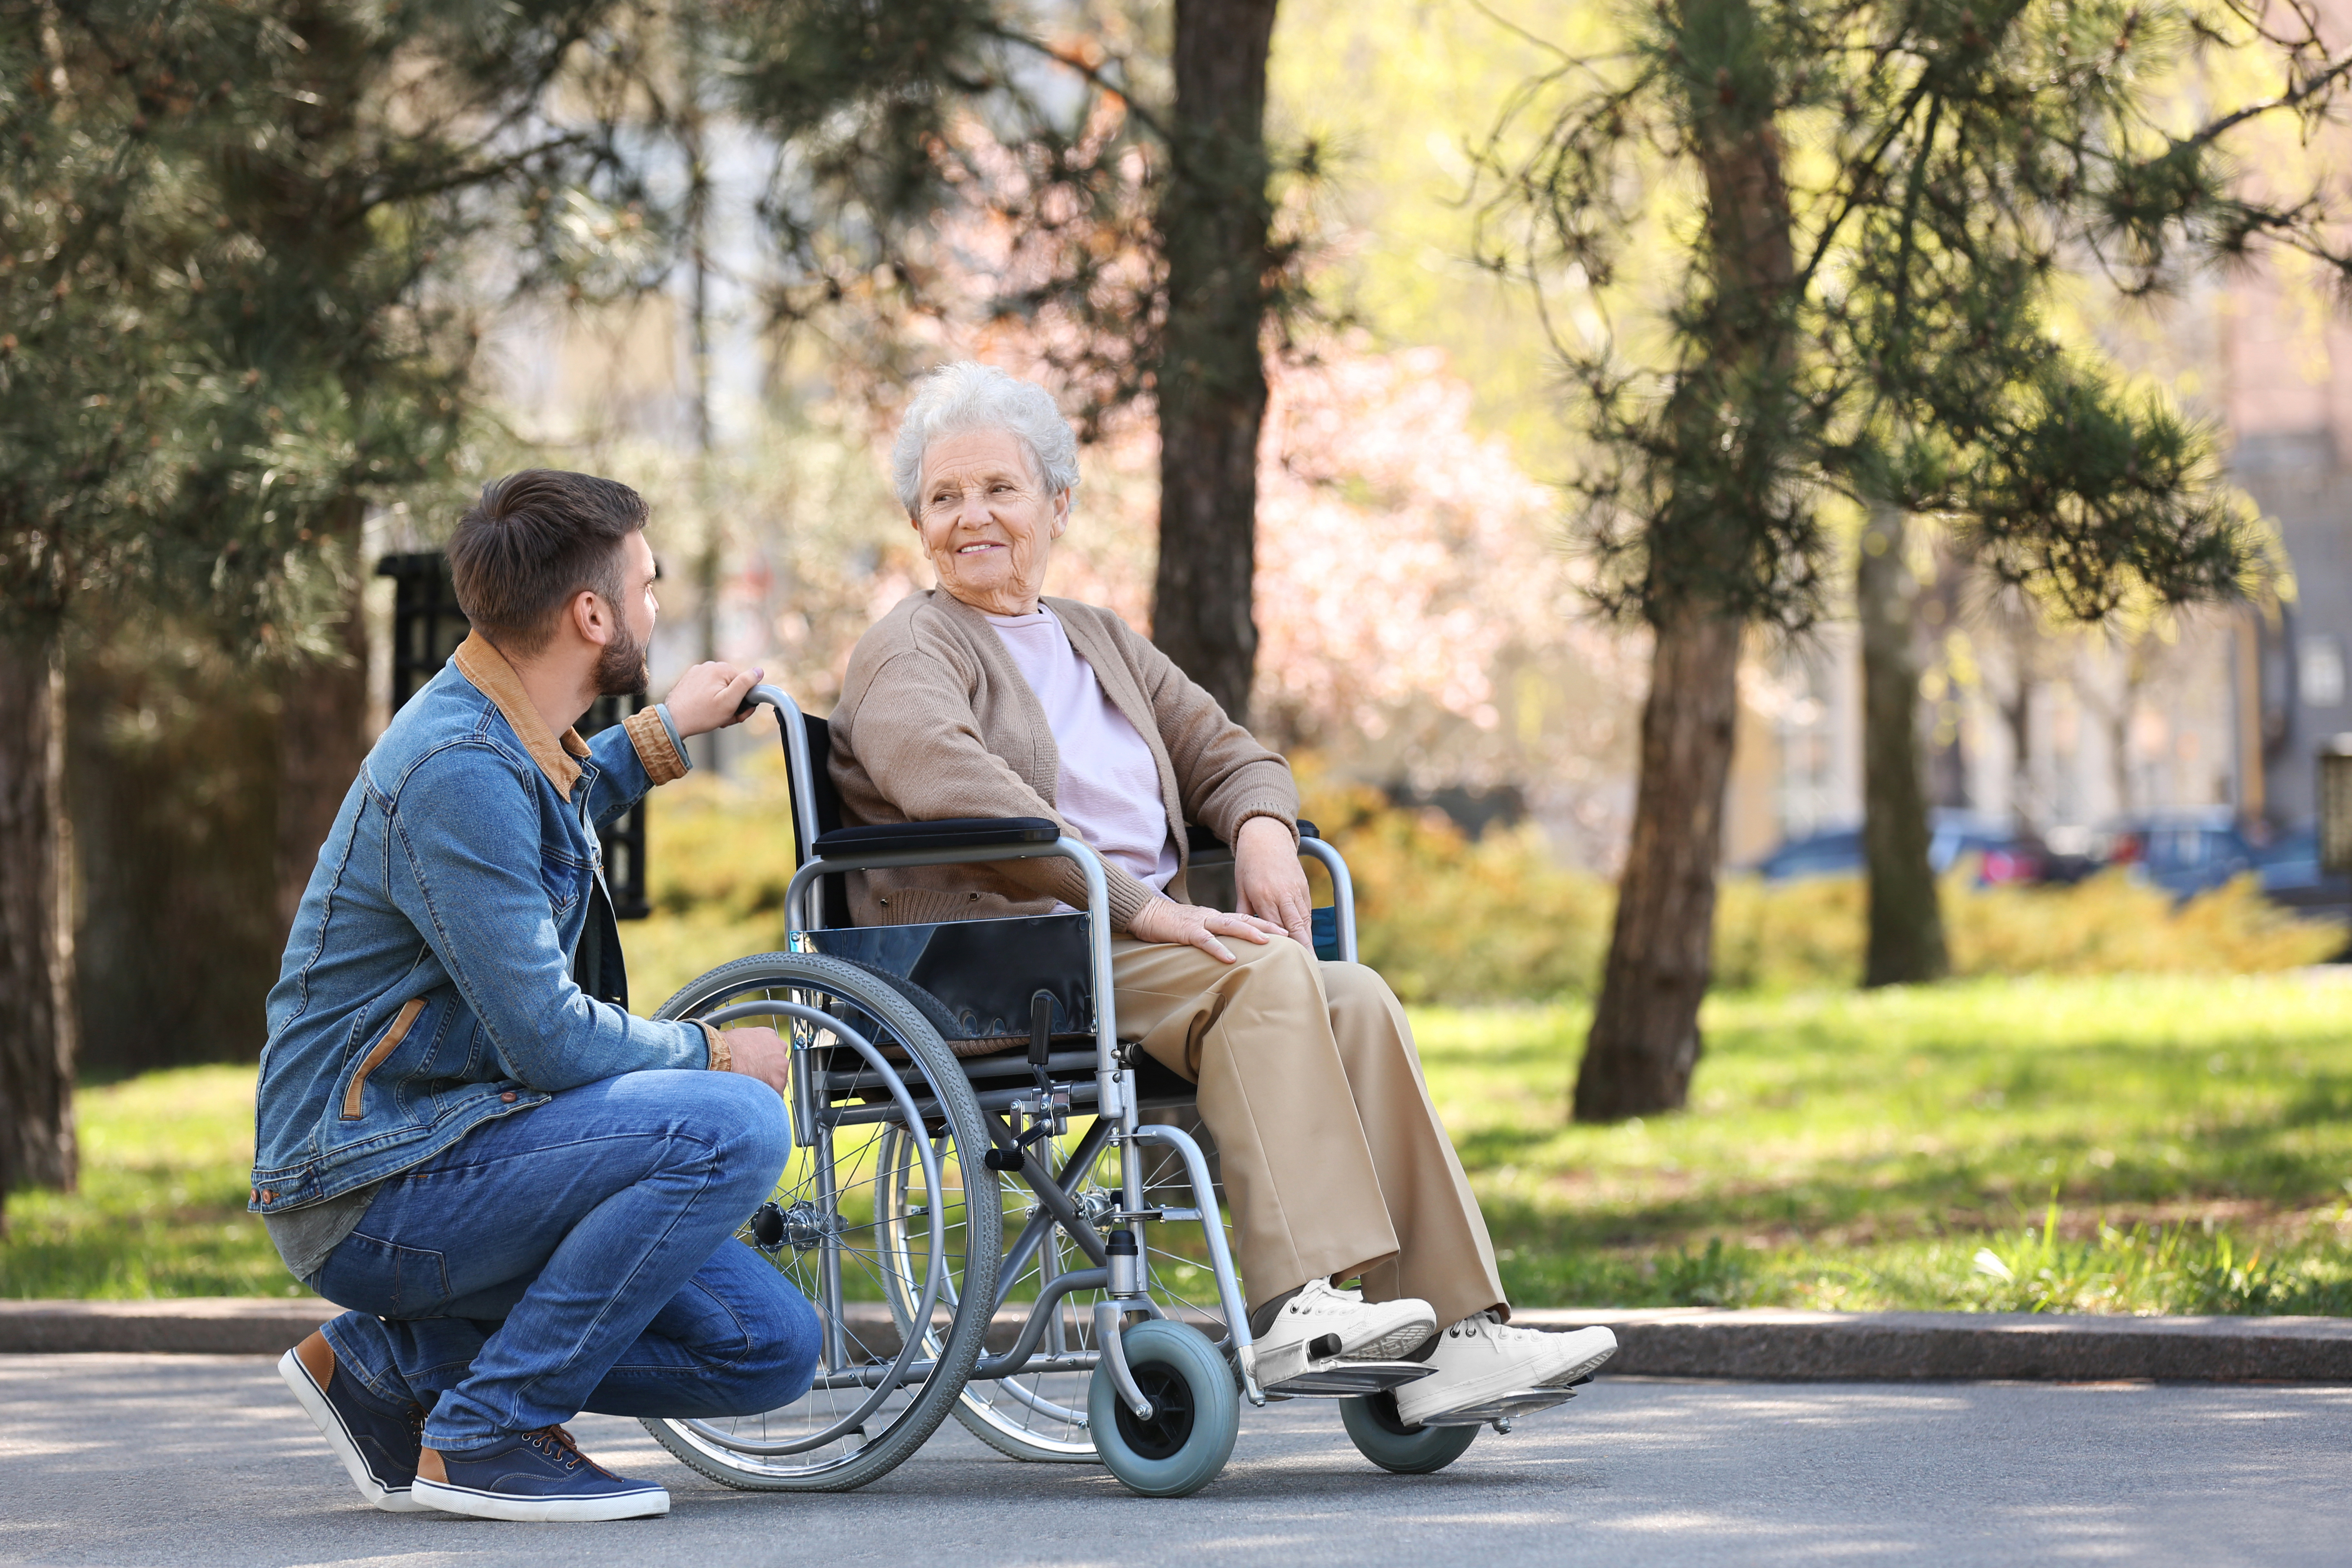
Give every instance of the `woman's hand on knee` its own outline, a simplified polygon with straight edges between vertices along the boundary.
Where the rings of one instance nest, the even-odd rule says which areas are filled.
[[[1234,846],[1236,903],[1244,913],[1267,921],[1302,944],[1311,947],[1311,893],[1298,857],[1297,839],[1290,826],[1272,816],[1255,816],[1243,823]]]
[[[729,1071],[755,1078],[782,1095],[789,1092],[790,1047],[772,1027],[749,1026],[727,1029],[724,1037],[730,1052]]]
[[[1129,933],[1140,942],[1191,944],[1225,963],[1236,962],[1234,953],[1219,939],[1223,936],[1236,937],[1259,945],[1287,934],[1280,924],[1251,915],[1227,912],[1155,898],[1129,923]]]

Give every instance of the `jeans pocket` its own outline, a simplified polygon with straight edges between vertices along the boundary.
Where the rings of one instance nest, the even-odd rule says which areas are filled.
[[[450,1293],[444,1255],[439,1251],[403,1247],[354,1230],[339,1244],[315,1277],[317,1292],[341,1307],[386,1317],[415,1317],[429,1315],[448,1300]]]

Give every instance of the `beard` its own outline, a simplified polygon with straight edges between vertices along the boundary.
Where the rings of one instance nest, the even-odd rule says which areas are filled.
[[[603,648],[594,670],[596,690],[601,697],[623,697],[645,694],[650,683],[646,645],[623,622],[614,639]]]

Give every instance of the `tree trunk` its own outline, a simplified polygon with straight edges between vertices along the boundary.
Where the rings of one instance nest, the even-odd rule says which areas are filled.
[[[72,808],[76,893],[76,1052],[80,1073],[107,1079],[199,1062],[253,1061],[266,1029],[265,996],[278,975],[287,934],[278,921],[277,873],[281,692],[253,679],[247,660],[219,649],[207,628],[148,611],[79,635],[68,658],[66,788]]]
[[[368,666],[364,613],[356,571],[339,632],[341,658],[303,662],[282,676],[279,728],[279,781],[276,852],[278,915],[281,932],[289,930],[320,850],[365,755]],[[362,502],[352,500],[345,532],[354,563],[359,550]]]
[[[1257,448],[1267,397],[1261,343],[1268,297],[1270,207],[1263,125],[1275,0],[1175,0],[1173,58],[1175,94],[1170,178],[1159,216],[1166,260],[1168,312],[1156,385],[1161,451],[1160,539],[1152,611],[1154,642],[1239,721],[1245,721],[1258,638],[1252,612]]]
[[[2032,754],[2032,698],[2038,683],[2031,608],[2023,605],[2021,600],[2010,624],[2008,639],[2012,665],[2012,687],[1998,706],[2011,744],[2011,815],[2013,834],[2028,843],[2039,843],[2042,821],[2033,781]]]
[[[1696,1016],[1708,980],[1725,790],[1734,743],[1741,624],[1734,618],[1684,611],[1658,629],[1642,726],[1640,777],[1632,837],[1601,997],[1575,1086],[1573,1115],[1580,1121],[1605,1121],[1680,1107],[1702,1047]]]
[[[72,1001],[73,947],[69,905],[70,835],[64,811],[61,655],[58,632],[52,627],[0,638],[0,1201],[12,1189],[38,1186],[72,1188],[78,1172],[72,1102],[75,1037]]]
[[[1906,520],[1895,507],[1874,506],[1864,533],[1855,583],[1864,683],[1864,841],[1868,875],[1868,942],[1864,984],[1869,986],[1934,981],[1948,973],[1948,962],[1930,854],[1931,837],[1922,781],[1918,724],[1918,670],[1911,622],[1915,584],[1905,559]]]
[[[1706,187],[1706,254],[1713,292],[1696,331],[1706,359],[1677,384],[1666,418],[1675,451],[1663,458],[1675,489],[1662,511],[1649,520],[1647,612],[1656,636],[1651,689],[1645,701],[1634,821],[1606,971],[1572,1100],[1576,1121],[1603,1121],[1680,1108],[1701,1049],[1696,1016],[1708,978],[1723,799],[1734,744],[1738,661],[1744,622],[1704,589],[1707,552],[1749,549],[1750,520],[1771,504],[1785,408],[1770,405],[1793,357],[1787,299],[1796,276],[1789,201],[1770,99],[1727,71],[1709,82],[1693,73],[1686,107]],[[1757,48],[1760,29],[1748,0],[1691,0],[1678,24],[1710,47]],[[1740,420],[1724,422],[1722,405],[1760,399]]]

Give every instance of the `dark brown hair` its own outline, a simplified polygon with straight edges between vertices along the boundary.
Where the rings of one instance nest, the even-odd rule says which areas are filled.
[[[529,657],[545,645],[554,630],[555,612],[582,589],[596,592],[620,613],[626,589],[620,580],[621,542],[646,525],[648,507],[636,491],[614,480],[567,471],[529,468],[490,482],[460,521],[446,547],[456,596],[470,624],[504,652]]]

